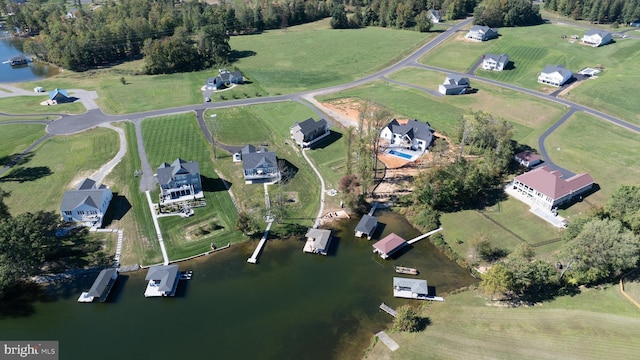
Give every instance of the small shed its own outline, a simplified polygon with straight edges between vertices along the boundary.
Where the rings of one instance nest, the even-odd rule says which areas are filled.
[[[378,224],[377,217],[369,215],[364,215],[357,225],[355,229],[355,233],[356,237],[361,237],[365,234],[370,241],[374,232]]]
[[[63,103],[69,101],[69,99],[67,91],[56,88],[56,89],[53,90],[49,92],[49,100],[54,101],[57,103]]]
[[[372,245],[374,249],[373,250],[374,253],[379,254],[381,258],[386,259],[391,255],[403,247],[407,245],[407,241],[395,233],[391,233],[384,238]]]

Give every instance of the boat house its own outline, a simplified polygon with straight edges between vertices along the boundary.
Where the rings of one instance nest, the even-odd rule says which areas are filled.
[[[180,274],[178,265],[158,265],[150,267],[146,276],[145,279],[149,281],[148,285],[144,293],[145,297],[174,296],[176,291]]]
[[[104,269],[101,271],[88,292],[83,292],[78,301],[81,302],[92,302],[95,298],[99,298],[100,302],[105,302],[111,289],[115,283],[118,276],[117,268],[110,268],[108,269]]]
[[[427,281],[422,279],[412,279],[408,278],[394,277],[393,280],[393,293],[394,297],[406,298],[411,299],[419,299],[423,300],[427,299],[428,295],[428,290]]]
[[[9,59],[9,62],[10,66],[16,66],[28,64],[28,60],[25,56],[21,55],[19,55]]]
[[[305,236],[308,239],[303,249],[304,252],[325,255],[327,255],[331,240],[331,230],[313,228],[309,228]]]
[[[389,235],[372,245],[374,249],[373,250],[374,253],[379,254],[381,258],[386,259],[391,255],[401,248],[407,245],[407,242],[401,237],[394,233],[389,234]]]
[[[370,241],[372,236],[376,229],[378,224],[377,217],[369,215],[364,215],[357,225],[355,229],[355,233],[356,237],[361,237],[365,234]]]

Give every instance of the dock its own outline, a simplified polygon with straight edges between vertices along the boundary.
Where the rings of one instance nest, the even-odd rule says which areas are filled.
[[[115,283],[118,276],[118,272],[116,268],[111,268],[107,269],[103,269],[99,274],[89,291],[82,293],[78,299],[78,302],[90,303],[97,299],[101,302],[105,302],[112,288]]]
[[[380,307],[379,308],[395,318],[397,316],[397,312],[393,309],[384,303],[381,303]]]
[[[381,331],[375,334],[391,351],[396,351],[399,347],[400,346],[383,331]]]
[[[409,245],[413,244],[429,236],[442,230],[442,227],[424,234],[417,237],[407,242]]]
[[[273,221],[269,221],[263,236],[260,241],[258,245],[254,251],[252,255],[247,261],[249,263],[255,264],[257,263],[257,259],[263,248],[266,243],[269,231]]]

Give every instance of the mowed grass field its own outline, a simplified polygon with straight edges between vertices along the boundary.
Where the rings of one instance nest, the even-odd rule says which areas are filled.
[[[612,285],[599,289],[583,289],[579,294],[563,296],[554,301],[531,307],[510,308],[487,306],[487,300],[472,290],[449,296],[441,303],[433,303],[421,313],[431,321],[425,330],[418,333],[388,333],[399,345],[399,349],[392,353],[380,340],[366,358],[371,360],[388,359],[554,359],[636,359],[640,348],[640,338],[636,335],[640,324],[640,314],[637,308],[622,296],[617,286]]]
[[[577,35],[581,38],[587,30],[569,25],[546,24],[533,27],[500,28],[500,38],[485,42],[469,42],[464,39],[464,32],[451,38],[421,59],[422,63],[465,73],[485,53],[508,54],[515,68],[499,72],[477,70],[476,75],[541,91],[555,90],[537,83],[537,76],[546,65],[561,64],[575,73],[586,67],[604,66],[605,70],[597,79],[586,81],[570,91],[568,98],[620,117],[627,121],[639,123],[640,104],[634,100],[634,86],[640,79],[640,74],[629,69],[635,69],[640,51],[640,42],[634,39],[623,39],[617,38],[615,43],[597,48],[581,45],[578,41],[570,42],[570,35]],[[562,39],[561,35],[568,35],[568,39]]]
[[[538,138],[551,124],[559,119],[568,110],[564,106],[515,91],[495,86],[475,80],[472,85],[479,92],[460,96],[452,96],[430,97],[434,101],[469,112],[474,111],[483,111],[491,114],[496,118],[509,121],[515,128],[514,140],[536,148]],[[437,90],[445,77],[443,73],[414,68],[407,68],[392,74],[389,78],[406,83],[420,86],[428,89]]]
[[[203,208],[195,208],[195,214],[191,217],[185,219],[179,216],[165,217],[158,219],[160,224],[169,257],[174,260],[209,251],[211,242],[219,246],[244,240],[242,234],[234,229],[237,211],[224,185],[215,173],[212,150],[206,141],[198,125],[194,113],[176,115],[145,119],[142,124],[143,140],[150,165],[155,169],[163,162],[171,163],[178,157],[188,161],[198,161],[200,169],[202,183],[207,206]],[[200,228],[218,227],[218,231],[200,236],[187,236]],[[154,202],[158,201],[157,197],[158,191],[153,191],[151,196]]]
[[[338,30],[329,28],[329,18],[312,23],[288,28],[284,30],[270,30],[258,35],[235,36],[230,39],[232,49],[243,56],[233,65],[238,67],[250,81],[258,83],[271,94],[288,93],[346,83],[392,64],[438,34],[436,33],[423,33],[374,27],[355,29]]]
[[[73,188],[85,177],[89,176],[114,157],[118,149],[118,138],[116,132],[102,128],[95,128],[78,134],[67,136],[56,136],[49,139],[42,144],[25,160],[0,177],[0,188],[12,194],[4,200],[13,216],[24,212],[49,211],[58,212],[61,200],[65,191]]]
[[[208,110],[204,115],[208,125],[217,128],[216,142],[233,146],[242,146],[249,144],[256,146],[268,145],[268,150],[275,152],[278,159],[286,160],[295,171],[293,178],[283,183],[268,186],[272,206],[280,194],[289,201],[284,204],[284,219],[279,219],[281,223],[295,223],[309,226],[317,214],[320,196],[320,182],[316,175],[305,160],[293,141],[289,137],[290,126],[313,116],[318,121],[317,115],[304,105],[292,101],[238,108],[216,109],[217,118],[211,118],[212,110]],[[231,154],[219,150],[216,166],[231,184],[231,189],[241,208],[253,214],[253,216],[261,221],[265,211],[264,190],[262,184],[245,184],[242,169],[242,163],[233,163]],[[331,170],[319,169],[324,175]]]
[[[45,125],[35,124],[7,124],[0,126],[0,167],[7,164],[16,156],[25,150],[36,141],[41,138],[46,134],[45,129]]]
[[[48,95],[43,96],[18,96],[14,97],[0,98],[0,108],[4,113],[13,114],[80,114],[86,112],[86,108],[78,101],[71,103],[61,103],[53,106],[40,105],[40,103],[49,99]]]
[[[637,184],[640,177],[640,146],[638,146],[638,135],[635,133],[603,120],[584,113],[576,113],[546,139],[545,146],[554,162],[571,170],[576,173],[589,172],[600,187],[599,191],[585,198],[585,201],[574,206],[568,210],[570,214],[587,209],[591,204],[603,205],[620,185],[627,184]]]

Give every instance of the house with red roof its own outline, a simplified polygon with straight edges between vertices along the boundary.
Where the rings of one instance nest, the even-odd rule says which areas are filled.
[[[550,211],[555,208],[568,204],[593,188],[595,184],[591,175],[587,173],[577,174],[565,180],[559,171],[553,171],[547,166],[543,166],[516,177],[512,184],[513,189],[533,207],[539,207]]]
[[[407,244],[406,240],[394,233],[389,234],[389,235],[372,245],[374,249],[373,250],[374,253],[379,254],[381,258],[386,259],[395,252]]]

